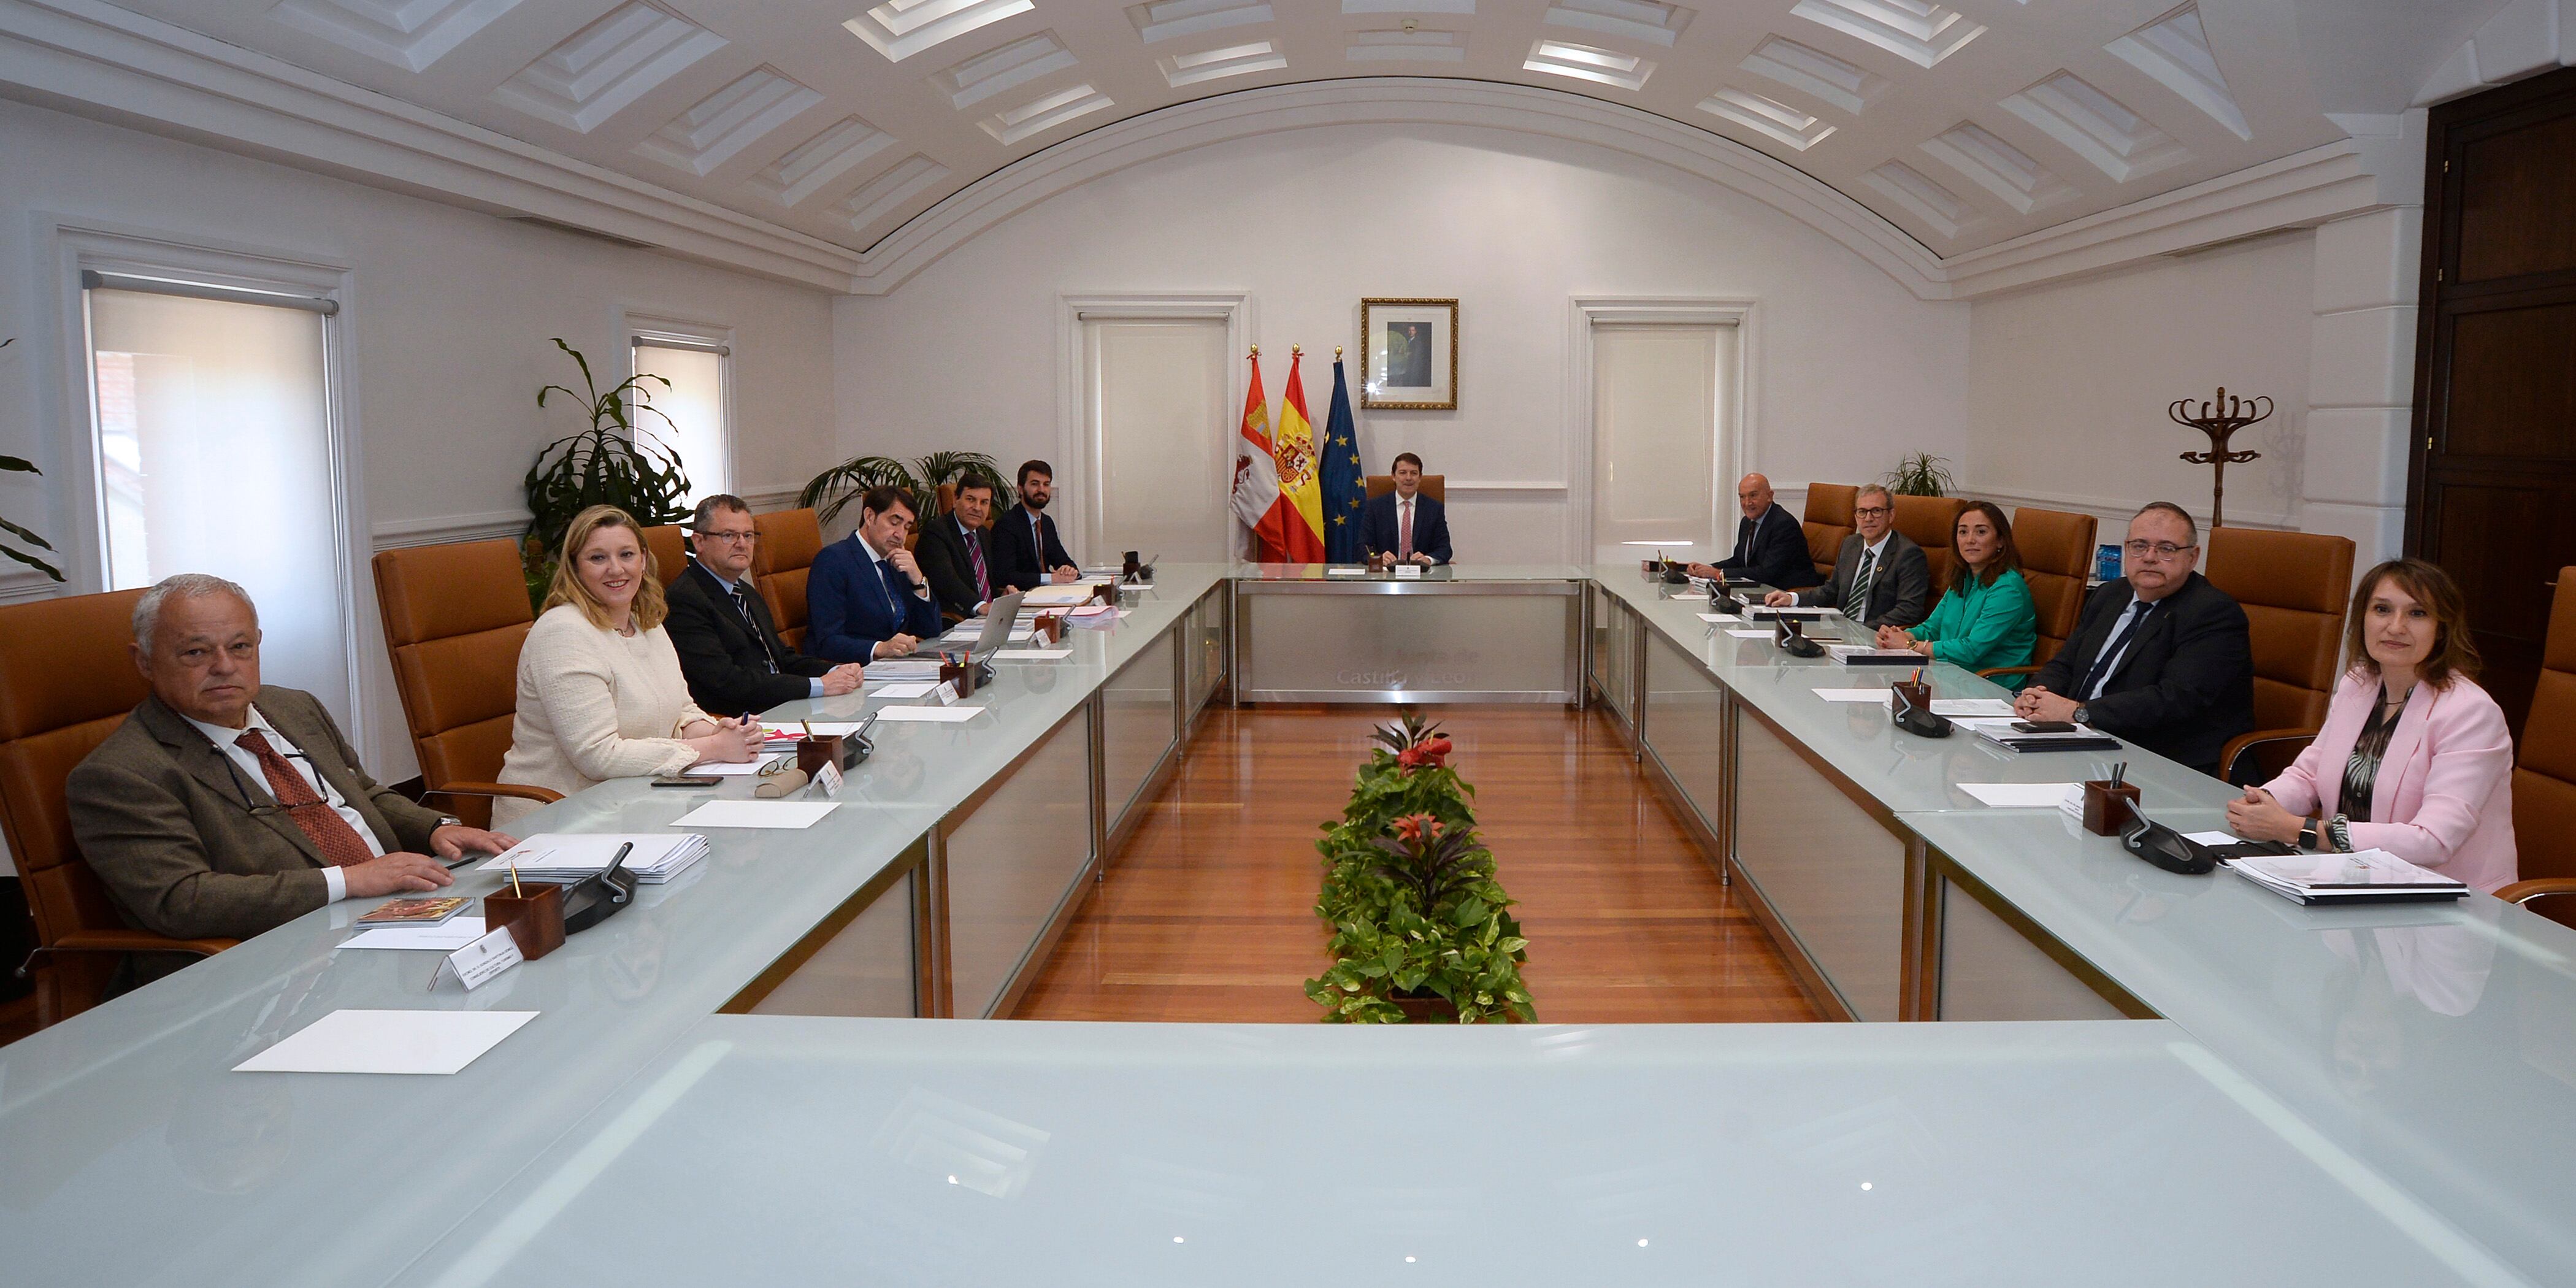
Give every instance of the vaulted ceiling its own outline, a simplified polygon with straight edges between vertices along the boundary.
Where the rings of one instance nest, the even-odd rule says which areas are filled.
[[[1946,258],[2343,138],[2327,111],[2397,110],[2351,84],[2368,73],[2409,88],[2502,0],[1864,0],[1150,0],[630,0],[121,0],[124,8],[590,165],[859,251],[951,194],[1011,163],[1092,129],[1179,103],[1261,86],[1375,76],[1448,77],[1554,87],[1653,113],[1758,149],[1852,197]],[[2320,94],[2312,68],[2339,79]]]

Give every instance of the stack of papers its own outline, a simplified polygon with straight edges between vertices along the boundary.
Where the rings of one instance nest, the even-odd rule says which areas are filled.
[[[942,663],[936,657],[879,660],[865,664],[865,677],[868,682],[918,680],[938,680]]]
[[[2017,721],[2004,718],[1958,719],[1957,724],[1993,744],[2018,753],[2029,752],[2083,750],[2116,750],[2122,745],[2118,739],[2087,726],[2079,726],[2073,731],[2061,733],[2032,733],[2015,728]]]
[[[1792,618],[1814,620],[1836,615],[1837,610],[1824,607],[1772,607],[1748,604],[1743,615],[1749,620],[1771,620],[1777,618]]]
[[[1023,608],[1067,607],[1088,602],[1093,596],[1093,589],[1089,584],[1076,583],[1072,584],[1044,586],[1025,592],[1022,601]]]
[[[2385,851],[2374,849],[2348,854],[2310,854],[2238,858],[2227,864],[2241,876],[2263,888],[2303,904],[2379,902],[2455,899],[2467,896],[2467,885],[2424,868]]]
[[[632,842],[634,846],[623,867],[645,884],[665,883],[705,858],[710,851],[706,837],[696,834],[581,834],[541,833],[486,862],[478,870],[494,872],[506,877],[515,869],[521,880],[566,885],[605,870],[622,845]]]
[[[1829,644],[1826,649],[1834,661],[1848,665],[1887,665],[1909,667],[1922,667],[1930,665],[1928,659],[1909,650],[1882,650],[1870,645],[1844,644]]]

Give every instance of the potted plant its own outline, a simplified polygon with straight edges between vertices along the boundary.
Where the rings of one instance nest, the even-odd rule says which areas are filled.
[[[960,451],[935,451],[907,462],[884,456],[857,456],[813,477],[800,492],[798,505],[816,509],[818,522],[827,526],[851,502],[877,486],[899,486],[915,496],[921,509],[916,522],[923,526],[941,513],[936,489],[973,469],[996,482],[996,508],[1006,508],[1016,502],[1013,482],[1003,478],[995,460],[985,453]]]
[[[1898,466],[1883,478],[1894,495],[1937,497],[1946,496],[1955,481],[1945,459],[1926,452],[1916,452],[1902,458]]]
[[[42,559],[5,541],[0,541],[0,554],[43,573],[58,584],[66,579],[59,569]],[[0,517],[0,531],[37,549],[52,552],[53,546],[30,529]],[[0,472],[22,472],[41,476],[41,470],[30,461],[13,456],[0,455]],[[12,337],[0,340],[0,349],[14,343]]]
[[[1411,715],[1373,735],[1380,747],[1361,768],[1341,822],[1329,825],[1317,847],[1327,866],[1316,912],[1333,926],[1334,965],[1304,988],[1332,1022],[1365,1022],[1534,1020],[1534,1006],[1519,973],[1527,942],[1508,910],[1514,904],[1495,878],[1493,856],[1477,839],[1467,799],[1473,791],[1445,761],[1454,744],[1421,716]]]
[[[650,412],[670,423],[666,414],[642,402],[643,381],[670,382],[656,375],[635,375],[604,392],[599,390],[585,356],[557,336],[551,341],[575,361],[585,382],[584,392],[549,384],[537,393],[541,409],[555,392],[584,402],[591,428],[557,440],[542,449],[523,483],[532,517],[522,544],[532,603],[541,602],[552,575],[563,533],[580,511],[597,504],[617,505],[645,527],[678,522],[689,514],[679,503],[690,487],[678,454],[639,426],[637,412]]]

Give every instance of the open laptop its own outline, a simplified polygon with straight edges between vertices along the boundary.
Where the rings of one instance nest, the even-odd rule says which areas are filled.
[[[976,663],[988,662],[994,654],[1007,645],[1016,623],[1023,594],[1018,591],[993,599],[987,605],[981,631],[968,651],[970,660]]]

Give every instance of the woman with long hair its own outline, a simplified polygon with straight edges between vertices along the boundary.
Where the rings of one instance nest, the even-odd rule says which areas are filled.
[[[2030,665],[2037,640],[2036,608],[2020,568],[2009,521],[2000,507],[1989,501],[1971,501],[1955,521],[1948,585],[1927,619],[1910,630],[1883,625],[1876,634],[1879,648],[1908,650],[1971,670]],[[2021,677],[2007,677],[2002,683],[2018,689]]]

